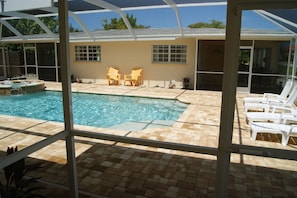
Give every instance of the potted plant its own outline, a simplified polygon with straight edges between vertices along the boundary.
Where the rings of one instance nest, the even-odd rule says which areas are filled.
[[[27,165],[25,164],[25,160],[24,158],[4,168],[4,173],[6,180],[6,185],[4,184],[0,181],[0,197],[3,198],[15,198],[20,197],[25,198],[44,197],[36,192],[42,189],[44,189],[45,188],[39,185],[37,180],[40,178],[28,177],[27,174],[33,170],[40,168],[40,164]],[[17,152],[17,146],[15,149],[12,147],[8,147],[7,150],[7,155],[9,155],[15,152]]]

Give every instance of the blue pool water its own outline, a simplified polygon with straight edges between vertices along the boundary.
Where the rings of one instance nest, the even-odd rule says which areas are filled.
[[[182,113],[186,109],[187,105],[176,100],[158,99],[154,99],[139,97],[115,96],[78,93],[73,93],[72,97],[74,124],[102,127],[104,128],[109,127],[127,122],[148,122],[158,120],[169,120],[173,121],[177,120]],[[24,117],[38,119],[53,121],[63,122],[63,118],[62,97],[61,92],[47,91],[30,94],[10,96],[0,96],[0,114]]]

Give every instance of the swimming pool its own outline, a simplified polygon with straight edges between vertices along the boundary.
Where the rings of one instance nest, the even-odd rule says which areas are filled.
[[[79,93],[72,93],[73,111],[73,118],[75,124],[107,128],[129,122],[142,122],[163,121],[176,121],[187,107],[187,105],[176,100],[160,99],[155,99],[140,97],[117,96]],[[49,91],[44,91],[36,93],[23,95],[5,96],[0,96],[0,114],[16,116],[53,121],[63,122],[62,96],[61,92]]]

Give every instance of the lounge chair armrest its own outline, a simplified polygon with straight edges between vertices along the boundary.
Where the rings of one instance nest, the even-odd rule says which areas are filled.
[[[291,107],[283,103],[279,102],[271,102],[267,103],[270,107],[271,110],[273,107],[280,107],[278,108],[283,107],[289,108]]]
[[[269,93],[264,93],[263,97],[266,98],[268,98],[273,97],[271,98],[276,98],[280,95],[277,94]]]
[[[296,112],[297,110],[294,110],[294,107],[290,105],[287,105],[283,103],[269,103],[267,104],[268,108],[266,107],[269,111],[274,112],[275,112],[276,109],[280,109],[278,110],[284,109],[285,111],[285,109],[289,111],[292,111],[292,113]],[[290,109],[292,110],[289,110]]]
[[[282,119],[284,124],[286,124],[289,120],[289,122],[293,122],[296,123],[295,126],[297,123],[297,116],[293,114],[282,114],[281,116],[281,120]]]
[[[272,109],[273,114],[274,113],[278,110],[279,111],[285,111],[290,113],[294,113],[297,112],[297,109],[293,108],[294,107],[290,107],[283,105],[274,105],[276,104],[272,105],[271,104],[270,109]]]
[[[286,101],[282,99],[274,98],[267,98],[267,103],[272,104],[274,104],[285,103]]]
[[[297,127],[297,125],[296,124],[292,124],[291,127],[290,133],[293,133],[291,132],[296,133]]]

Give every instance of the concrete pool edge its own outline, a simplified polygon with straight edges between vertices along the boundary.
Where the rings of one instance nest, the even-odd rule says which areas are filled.
[[[0,81],[0,96],[5,96],[23,94],[28,94],[43,91],[45,88],[45,82],[42,80],[29,80],[26,79],[22,80],[8,80]]]

